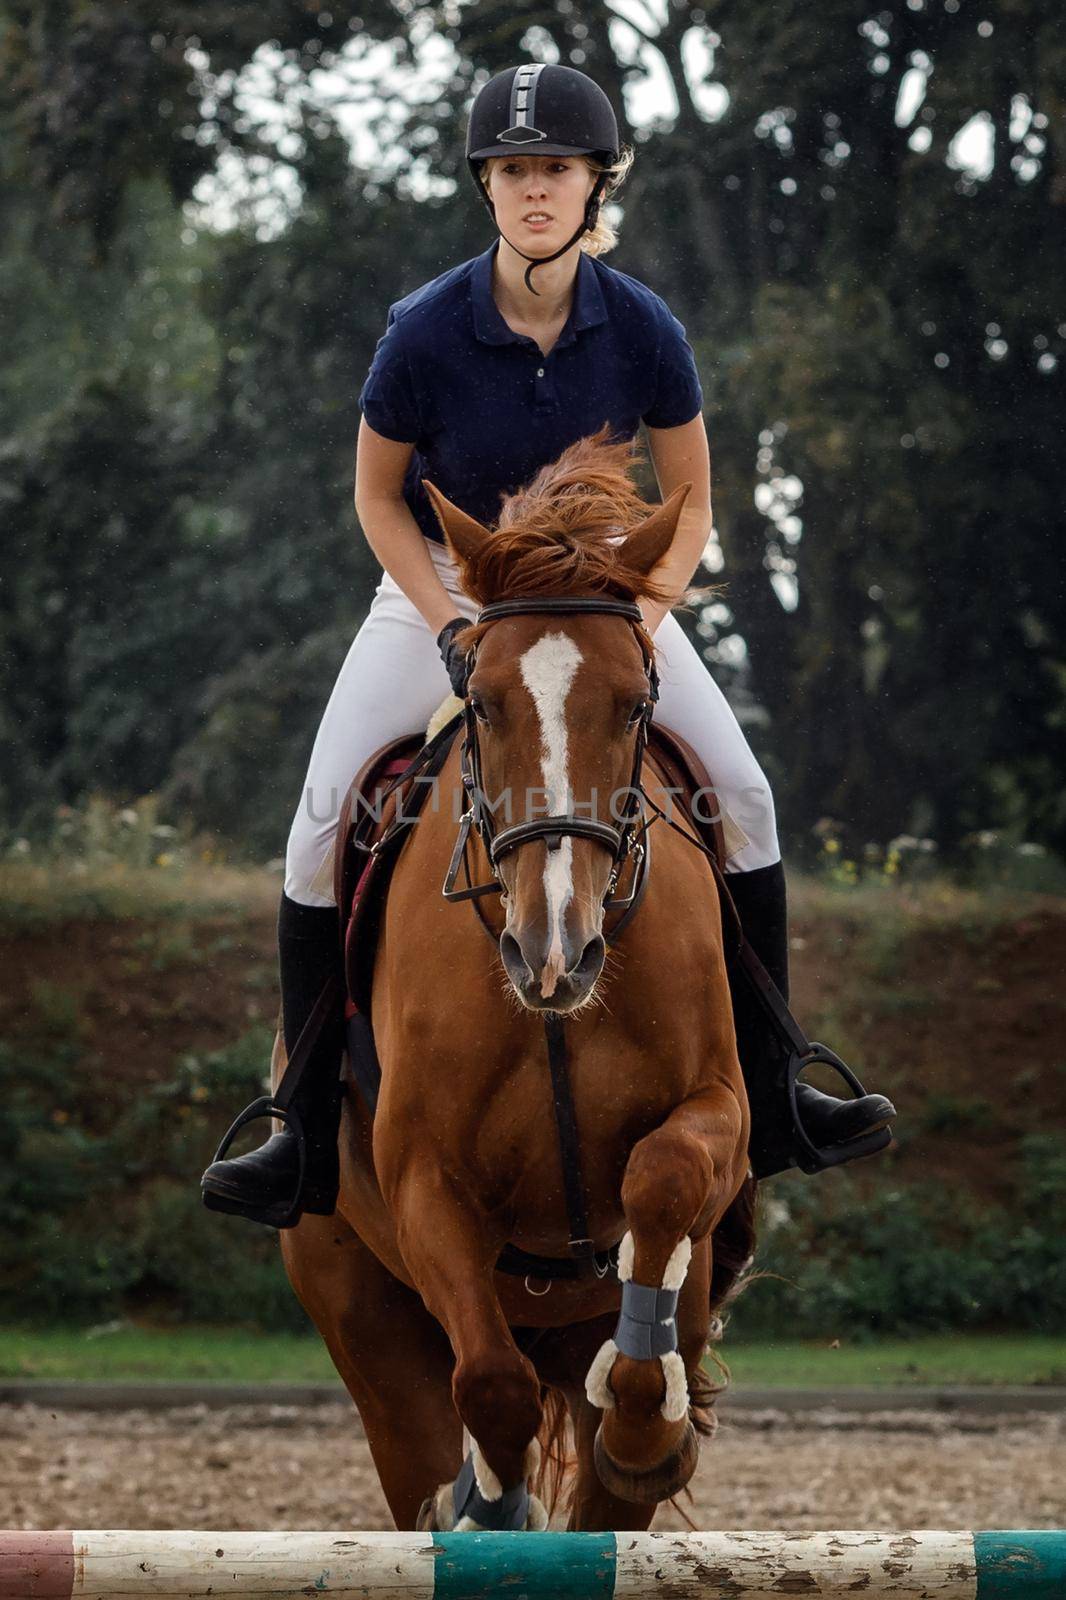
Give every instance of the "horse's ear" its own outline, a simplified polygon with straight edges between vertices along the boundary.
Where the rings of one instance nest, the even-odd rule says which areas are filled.
[[[693,486],[690,481],[679,485],[664,502],[630,532],[621,548],[626,564],[647,576],[660,561],[671,546],[684,503]]]
[[[492,537],[490,531],[451,502],[427,479],[423,478],[422,482],[443,530],[446,541],[454,556],[460,559],[471,559],[479,553],[487,540]]]

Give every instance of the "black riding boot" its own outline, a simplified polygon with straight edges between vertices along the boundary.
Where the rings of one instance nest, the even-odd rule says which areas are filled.
[[[768,1177],[796,1163],[796,1136],[785,1077],[789,1049],[774,1028],[742,964],[733,956],[727,961],[738,1049],[752,1116],[750,1152],[755,1177]],[[787,1003],[789,999],[787,898],[783,861],[765,867],[725,876],[748,942]],[[837,1099],[798,1079],[796,1083],[796,1107],[804,1132],[818,1150],[844,1146],[886,1126],[896,1112],[891,1102],[880,1094],[867,1094],[857,1098]]]
[[[300,1196],[298,1139],[286,1126],[257,1149],[239,1157],[212,1162],[203,1175],[201,1186],[204,1204],[210,1208],[246,1216],[273,1226],[292,1226],[303,1211],[330,1216],[335,1208],[338,1185],[338,1130],[342,1092],[339,1075],[344,1039],[343,1003],[339,999],[335,1014],[328,1017],[313,1046],[291,1104],[301,1120],[306,1138],[306,1172]],[[290,1054],[329,975],[342,973],[337,907],[309,907],[291,899],[282,891],[277,921],[283,1024],[286,1050]]]

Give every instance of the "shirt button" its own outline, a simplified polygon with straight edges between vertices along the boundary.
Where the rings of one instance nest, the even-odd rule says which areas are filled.
[[[536,376],[543,377],[545,374],[545,369],[542,367],[537,370]]]

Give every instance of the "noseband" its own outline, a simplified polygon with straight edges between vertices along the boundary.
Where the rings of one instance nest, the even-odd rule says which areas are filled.
[[[643,812],[640,779],[650,723],[659,694],[659,681],[655,661],[638,635],[648,683],[648,699],[637,725],[633,762],[625,807],[617,824],[561,812],[525,821],[497,832],[484,792],[477,721],[469,693],[464,702],[465,731],[459,762],[466,803],[442,892],[448,900],[474,899],[484,894],[504,891],[496,869],[503,856],[530,840],[543,839],[548,850],[558,850],[564,835],[590,838],[612,850],[612,868],[602,903],[604,910],[631,908],[643,876],[647,822]],[[574,615],[596,614],[618,616],[639,624],[643,619],[639,604],[600,596],[580,597],[519,597],[493,603],[478,611],[476,624],[522,614]],[[485,847],[493,873],[492,882],[472,886],[467,868],[467,888],[454,888],[460,865],[465,863],[470,827],[475,827]],[[628,896],[612,899],[624,863],[630,855],[635,859],[634,881]],[[467,657],[468,679],[474,668],[477,651],[471,650]]]

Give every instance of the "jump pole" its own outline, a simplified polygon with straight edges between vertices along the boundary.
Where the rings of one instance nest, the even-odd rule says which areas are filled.
[[[99,1531],[0,1531],[0,1597],[4,1600],[123,1600],[127,1597],[331,1596],[338,1600],[607,1600],[614,1596],[668,1600],[816,1600],[820,1597],[898,1600],[1066,1600],[1066,1531],[1022,1531],[611,1533],[484,1533],[434,1534],[285,1532]]]

